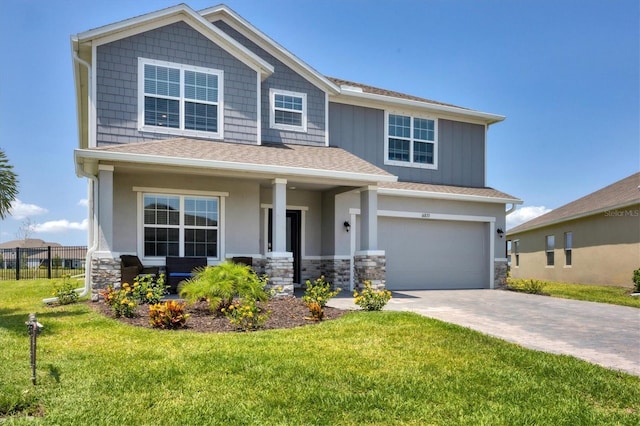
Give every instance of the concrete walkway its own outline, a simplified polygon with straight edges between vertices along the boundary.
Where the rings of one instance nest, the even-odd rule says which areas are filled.
[[[640,376],[640,309],[613,305],[532,295],[500,290],[432,290],[428,291],[397,291],[384,310],[409,311],[466,327],[533,349],[558,354],[570,355],[609,368]],[[345,294],[331,300],[328,305],[344,309],[357,309],[352,298]]]

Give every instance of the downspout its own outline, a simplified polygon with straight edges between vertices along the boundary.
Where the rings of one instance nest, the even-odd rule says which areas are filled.
[[[505,212],[505,216],[507,216],[512,213],[516,210],[516,203],[512,203],[511,208],[510,208]]]
[[[76,162],[76,175],[88,178],[90,182],[88,206],[89,208],[89,224],[88,229],[90,230],[89,241],[92,241],[91,247],[88,249],[85,259],[85,280],[84,287],[78,288],[74,290],[81,297],[87,296],[91,289],[91,261],[93,253],[98,249],[98,236],[97,222],[95,219],[95,207],[94,202],[97,198],[94,193],[98,190],[98,177],[87,172]],[[73,52],[73,59],[78,63],[85,66],[87,69],[89,83],[91,80],[91,67],[89,63],[81,59],[75,50]],[[43,303],[54,303],[58,301],[57,297],[43,299]]]

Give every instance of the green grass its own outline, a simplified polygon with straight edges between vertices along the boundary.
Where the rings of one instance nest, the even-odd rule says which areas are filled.
[[[551,296],[556,297],[580,300],[604,303],[620,305],[640,308],[640,297],[629,296],[632,290],[628,288],[579,284],[575,284],[556,282],[546,282],[543,291]]]
[[[44,308],[40,300],[50,294],[50,283],[45,280],[0,283],[0,412],[16,408],[22,410],[3,420],[0,424],[112,425],[117,424],[154,425],[196,424],[324,425],[394,424],[547,425],[640,424],[640,378],[603,368],[569,357],[532,351],[456,326],[403,312],[354,312],[336,320],[302,328],[248,333],[199,334],[186,331],[156,331],[127,326],[97,314],[83,304]],[[29,344],[25,323],[29,313],[34,311],[45,328],[38,340],[38,385],[30,385]],[[28,413],[38,414],[33,418],[25,418]]]

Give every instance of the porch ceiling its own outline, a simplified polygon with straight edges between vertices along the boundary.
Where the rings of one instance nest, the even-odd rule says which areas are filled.
[[[340,148],[297,145],[273,144],[255,145],[179,138],[174,139],[115,145],[104,147],[84,149],[77,149],[75,153],[76,165],[84,171],[91,173],[97,163],[114,165],[118,168],[135,169],[137,173],[158,173],[158,167],[162,166],[161,172],[215,175],[262,180],[267,183],[274,178],[286,178],[289,186],[294,186],[301,189],[325,189],[337,186],[352,186],[375,185],[381,182],[395,182],[397,177]]]

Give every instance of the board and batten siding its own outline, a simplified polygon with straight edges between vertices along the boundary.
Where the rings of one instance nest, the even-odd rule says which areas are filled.
[[[103,45],[97,47],[96,77],[97,81],[97,145],[136,142],[161,139],[175,138],[175,135],[159,133],[142,132],[138,130],[138,57],[220,70],[224,70],[224,141],[256,144],[257,138],[257,73],[185,23],[179,22]]]
[[[395,175],[402,181],[407,181],[460,186],[485,187],[485,126],[438,118],[438,166],[436,170],[389,165],[384,164],[385,114],[384,110],[330,102],[329,107],[330,132],[329,137],[330,145],[341,147]]]
[[[262,141],[272,143],[286,143],[308,145],[325,145],[326,93],[320,89],[270,54],[261,48],[223,21],[216,21],[212,23],[222,30],[245,47],[275,67],[274,73],[262,82],[262,101],[261,106],[262,114]],[[270,104],[269,92],[271,88],[307,94],[307,132],[290,131],[270,128]]]

